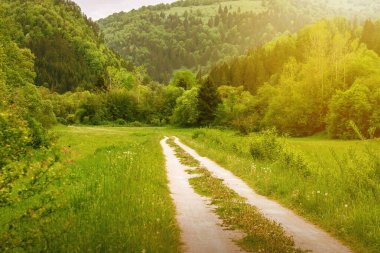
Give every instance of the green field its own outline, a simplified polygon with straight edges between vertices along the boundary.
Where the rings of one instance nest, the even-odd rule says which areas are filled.
[[[166,179],[164,159],[159,142],[166,135],[176,135],[187,144],[196,149],[200,154],[211,158],[243,179],[257,191],[276,200],[296,211],[341,239],[358,252],[378,252],[380,245],[379,165],[380,141],[343,141],[325,140],[323,136],[308,138],[276,138],[275,144],[284,147],[275,159],[252,159],[252,145],[259,145],[259,135],[241,136],[234,132],[208,129],[142,128],[108,127],[56,127],[53,132],[58,136],[58,146],[61,154],[62,176],[48,191],[11,207],[2,207],[0,217],[0,251],[18,251],[37,252],[41,251],[60,252],[180,252],[179,230],[176,223],[174,207],[170,197]],[[274,152],[271,142],[267,142],[262,151]]]
[[[67,169],[66,173],[55,186],[56,192],[51,200],[45,201],[42,195],[35,198],[32,203],[22,203],[11,208],[2,208],[0,214],[0,251],[21,252],[172,252],[179,252],[179,232],[174,216],[174,207],[171,201],[167,185],[163,155],[159,143],[162,135],[159,129],[63,127],[58,127],[54,131],[60,137],[58,142],[62,155],[62,162]]]

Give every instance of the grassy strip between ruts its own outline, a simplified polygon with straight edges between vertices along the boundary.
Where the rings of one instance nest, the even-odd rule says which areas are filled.
[[[306,251],[296,248],[293,239],[285,234],[285,232],[279,224],[264,217],[257,208],[246,203],[244,198],[241,197],[235,192],[226,186],[223,181],[212,176],[210,172],[205,168],[201,168],[199,162],[186,152],[173,141],[173,139],[169,139],[168,143],[175,151],[177,156],[184,165],[197,169],[187,171],[192,174],[199,174],[199,176],[190,179],[190,183],[198,194],[211,198],[212,204],[216,206],[215,210],[226,226],[230,229],[236,229],[244,233],[244,238],[238,241],[238,244],[247,251],[267,253],[301,253]]]
[[[167,142],[174,150],[176,154],[176,156],[180,159],[181,163],[187,166],[192,167],[198,167],[200,166],[200,162],[194,158],[189,154],[183,150],[180,146],[176,144],[173,137],[172,137],[168,139]]]

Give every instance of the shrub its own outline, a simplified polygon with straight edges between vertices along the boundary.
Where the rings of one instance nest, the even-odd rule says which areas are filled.
[[[30,141],[31,146],[35,149],[48,146],[49,144],[49,142],[46,131],[42,126],[42,124],[32,118],[32,119],[29,120],[29,125],[31,136],[31,143]]]
[[[128,126],[133,127],[142,127],[146,126],[142,123],[138,121],[133,121],[135,122],[128,123]]]
[[[310,176],[309,164],[306,161],[302,155],[295,151],[288,149],[284,148],[279,155],[278,159],[278,163],[282,166],[281,167],[285,169],[296,170],[303,176],[306,177]]]
[[[309,164],[305,160],[303,156],[299,153],[291,149],[284,144],[279,142],[277,133],[275,129],[274,129],[264,131],[259,137],[254,138],[254,139],[250,146],[250,153],[253,159],[257,160],[268,161],[272,161],[279,165],[279,167],[283,169],[296,170],[304,177],[310,176]]]
[[[67,120],[66,119],[61,117],[57,117],[57,122],[60,124],[64,125],[68,125]]]
[[[376,118],[378,107],[374,101],[377,100],[376,95],[380,92],[372,92],[367,86],[356,84],[351,88],[344,92],[338,92],[332,99],[329,105],[329,112],[327,116],[328,129],[329,135],[333,138],[348,139],[365,138],[374,137],[378,134],[376,130],[379,125],[379,120]]]
[[[128,123],[123,119],[118,119],[114,122],[118,125],[125,125]]]
[[[66,123],[70,125],[71,124],[75,124],[76,119],[76,115],[74,114],[68,114],[68,116],[66,118]]]
[[[278,157],[279,153],[283,151],[283,146],[278,141],[277,137],[277,133],[275,129],[270,129],[272,130],[267,130],[261,133],[261,135],[253,139],[253,140],[250,146],[250,153],[253,159],[262,160],[272,160]]]
[[[82,123],[87,125],[90,124],[90,120],[89,116],[84,116],[82,120]]]
[[[105,95],[105,108],[107,119],[111,121],[116,120],[121,118],[127,121],[131,121],[136,120],[136,116],[140,114],[137,110],[138,106],[138,101],[132,92],[122,89],[116,89],[118,90],[113,90],[109,92]]]
[[[201,130],[198,130],[194,131],[194,132],[192,136],[192,139],[196,139],[200,137],[205,137],[205,132]]]
[[[152,117],[154,118],[150,119],[150,124],[154,126],[161,126],[163,125],[160,119],[156,117]]]
[[[251,114],[253,115],[243,116],[245,117],[240,117],[236,119],[232,122],[233,127],[237,130],[242,134],[244,135],[248,135],[250,133],[258,130],[259,123],[258,125],[259,120],[259,116],[256,114]]]

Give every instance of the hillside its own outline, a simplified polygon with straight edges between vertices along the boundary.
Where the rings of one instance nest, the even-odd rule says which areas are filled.
[[[137,65],[145,65],[153,79],[162,82],[168,82],[174,70],[185,68],[191,69],[196,72],[201,70],[205,73],[215,62],[234,56],[243,54],[249,49],[267,42],[285,32],[295,32],[307,24],[324,17],[330,17],[341,15],[361,20],[378,15],[379,4],[369,1],[338,1],[328,0],[316,3],[309,0],[294,0],[290,1],[274,0],[251,0],[229,1],[214,0],[206,1],[188,0],[176,2],[170,5],[161,4],[156,6],[145,7],[127,13],[121,12],[102,19],[98,23],[105,36],[106,43],[125,58]]]
[[[15,1],[5,0],[0,2],[0,18],[7,27],[6,31],[19,46],[23,48],[29,48],[35,57],[36,84],[39,86],[44,86],[61,93],[77,89],[86,89],[103,88],[105,84],[107,66],[120,66],[123,61],[105,45],[97,24],[88,19],[81,12],[80,8],[73,1],[57,0],[35,0],[27,1],[17,0]]]

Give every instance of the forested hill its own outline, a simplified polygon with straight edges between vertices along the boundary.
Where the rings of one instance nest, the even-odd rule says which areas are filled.
[[[78,89],[93,89],[102,88],[105,84],[107,66],[112,66],[119,67],[124,61],[110,50],[105,44],[102,36],[96,23],[95,23],[83,15],[79,7],[74,2],[65,0],[2,0],[0,3],[0,18],[3,26],[7,28],[2,30],[3,36],[6,32],[21,48],[29,48],[35,56],[36,85],[44,86],[61,93]]]
[[[242,0],[234,1],[212,0],[188,0],[176,2],[170,5],[161,4],[156,6],[145,7],[126,13],[122,12],[111,16],[98,22],[102,31],[105,35],[106,43],[127,59],[131,60],[135,65],[145,65],[150,75],[156,80],[166,83],[170,78],[173,71],[182,68],[187,68],[197,72],[202,68],[209,67],[215,63],[226,58],[246,53],[247,49],[256,47],[274,38],[287,31],[294,32],[306,25],[323,17],[342,15],[360,20],[378,15],[380,7],[375,1],[367,0],[363,1],[355,0],[328,0],[322,1],[300,0]]]

